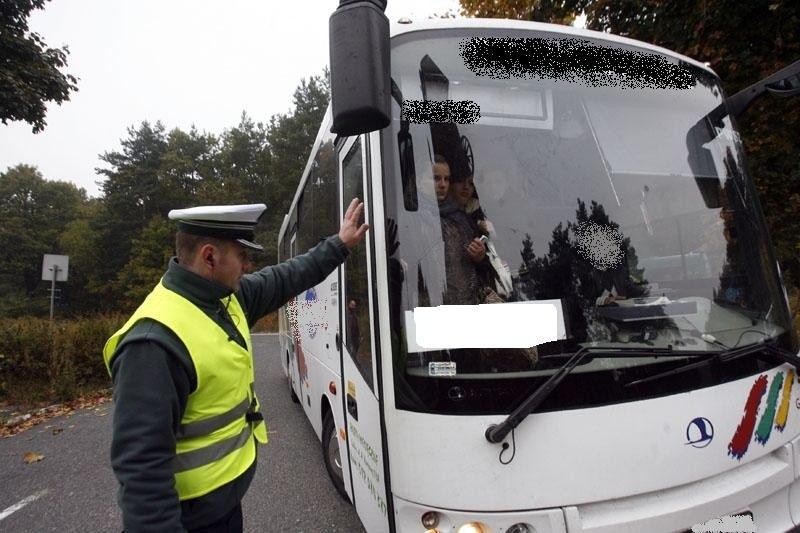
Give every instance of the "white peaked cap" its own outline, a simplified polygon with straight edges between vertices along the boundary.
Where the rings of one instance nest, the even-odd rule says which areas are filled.
[[[168,215],[168,219],[178,221],[179,230],[194,235],[207,236],[235,240],[246,247],[257,250],[263,250],[262,246],[254,242],[254,230],[256,225],[266,208],[264,203],[258,204],[203,206],[171,210]]]

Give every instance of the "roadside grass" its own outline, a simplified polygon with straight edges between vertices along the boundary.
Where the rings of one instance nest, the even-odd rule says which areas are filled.
[[[33,406],[71,401],[110,387],[111,382],[104,365],[101,353],[106,339],[125,322],[126,317],[121,314],[95,316],[71,320],[56,320],[51,324],[48,319],[31,317],[0,319],[0,401],[6,405]]]
[[[128,318],[125,314],[109,314],[71,320],[59,319],[51,324],[48,319],[31,317],[13,318],[0,318],[0,437],[7,426],[27,426],[39,419],[74,407],[107,401],[111,393],[111,380],[103,363],[102,349],[106,341]],[[253,329],[255,333],[277,332],[277,312],[260,319]]]

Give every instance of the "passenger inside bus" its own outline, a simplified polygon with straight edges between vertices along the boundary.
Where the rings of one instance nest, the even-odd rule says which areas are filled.
[[[470,174],[463,180],[452,180],[450,191],[451,195],[458,204],[460,209],[466,213],[476,235],[485,237],[484,244],[486,248],[487,260],[481,262],[478,266],[478,271],[481,278],[482,286],[490,288],[502,298],[507,299],[513,291],[513,281],[507,265],[499,256],[492,241],[496,236],[493,225],[481,207],[474,181],[474,176]]]
[[[446,290],[443,303],[450,305],[466,305],[482,303],[479,268],[485,268],[486,247],[479,237],[477,226],[473,226],[468,216],[460,207],[457,201],[449,194],[452,181],[462,182],[466,176],[452,176],[449,163],[443,156],[437,154],[434,159],[433,168],[433,176],[439,211],[444,248],[446,281]]]

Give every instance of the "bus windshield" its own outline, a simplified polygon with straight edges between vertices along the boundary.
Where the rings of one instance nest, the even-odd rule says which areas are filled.
[[[712,73],[668,55],[659,58],[690,73],[692,82],[683,87],[640,86],[622,83],[592,84],[578,78],[534,76],[494,76],[467,66],[460,52],[467,38],[492,36],[490,30],[416,32],[393,41],[392,78],[395,85],[392,126],[382,131],[393,361],[397,408],[442,413],[508,413],[581,346],[616,347],[636,354],[629,357],[592,357],[570,374],[541,410],[585,407],[669,394],[736,379],[760,370],[766,363],[754,357],[713,372],[706,369],[638,387],[623,384],[659,372],[705,354],[769,340],[791,350],[795,346],[788,309],[754,189],[746,175],[738,136],[728,115],[711,122],[707,115],[724,101],[719,81]],[[559,312],[556,339],[532,348],[464,347],[453,324],[442,325],[453,340],[451,347],[423,348],[414,334],[415,309],[445,305],[517,305],[552,302]],[[480,113],[470,121],[424,122],[415,111],[437,102],[456,102]],[[524,33],[520,37],[559,38],[554,35]],[[598,41],[595,46],[623,48],[620,44]],[[483,240],[477,251],[469,243]]]

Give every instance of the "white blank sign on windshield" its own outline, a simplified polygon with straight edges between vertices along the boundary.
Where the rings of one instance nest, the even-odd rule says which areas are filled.
[[[419,307],[406,313],[408,352],[416,352],[443,349],[476,348],[526,348],[565,338],[563,315],[559,299],[544,301],[471,305],[444,305],[433,307]]]

